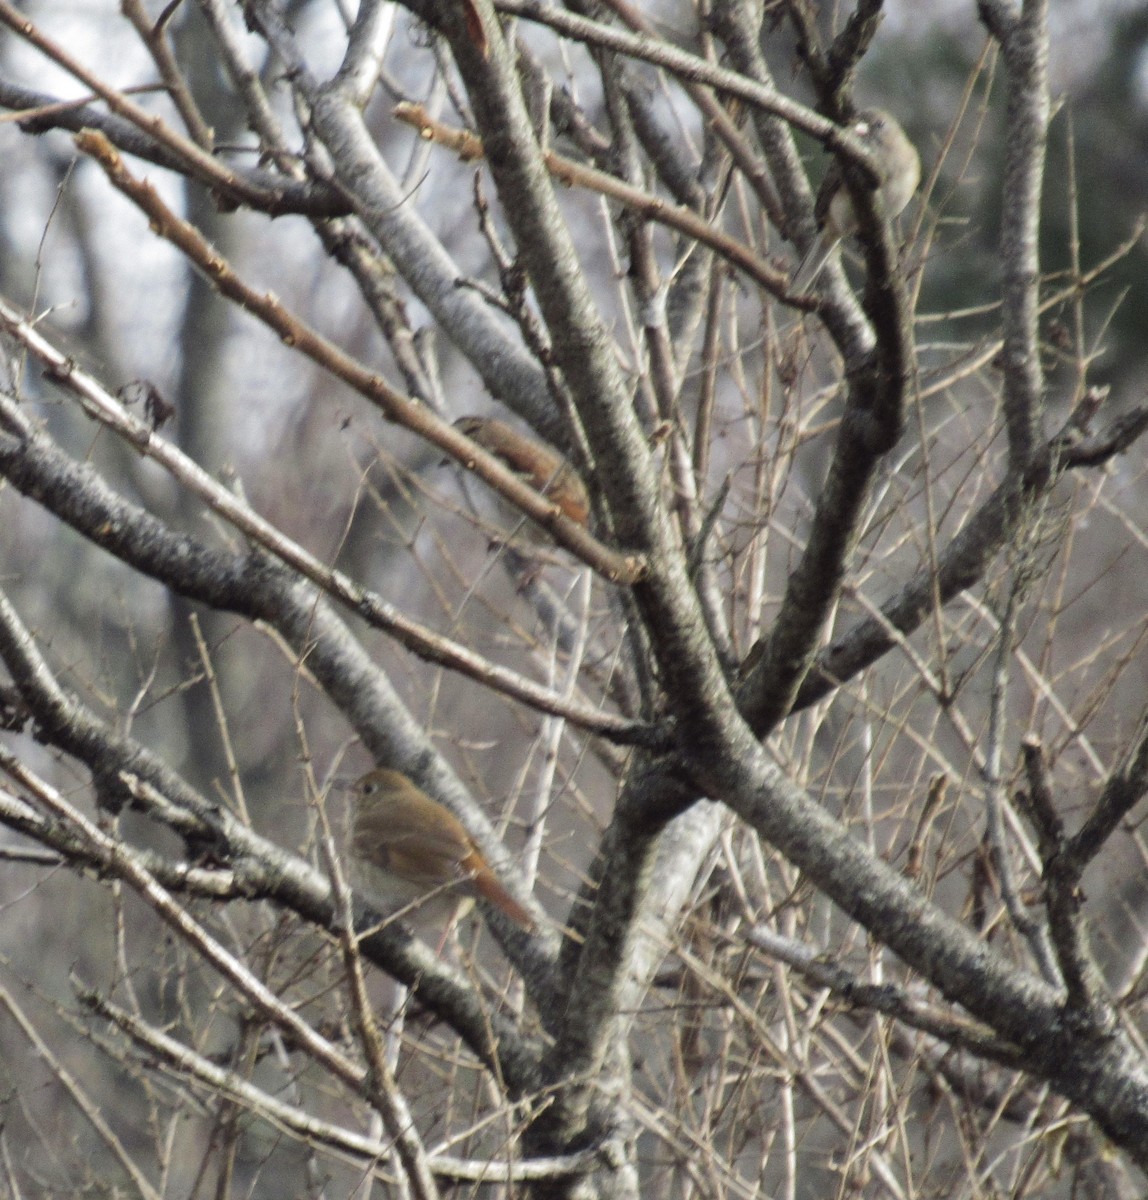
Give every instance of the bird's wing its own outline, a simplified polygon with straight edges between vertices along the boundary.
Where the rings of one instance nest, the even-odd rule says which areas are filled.
[[[356,855],[369,861],[373,859],[392,873],[415,884],[425,884],[429,889],[453,878],[464,879],[470,875],[461,864],[473,850],[473,843],[459,822],[439,806],[417,795],[392,797],[378,808],[356,814],[352,829],[352,849]]]
[[[814,214],[817,225],[819,229],[823,228],[828,217],[830,205],[844,181],[839,161],[834,157],[829,164],[819,187],[815,201]]]

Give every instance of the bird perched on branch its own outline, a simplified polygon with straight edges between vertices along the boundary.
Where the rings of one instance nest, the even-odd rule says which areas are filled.
[[[502,420],[478,416],[465,416],[454,421],[455,427],[522,477],[529,485],[552,501],[571,520],[584,527],[589,524],[590,502],[585,484],[575,467],[560,453],[546,442],[520,431]]]
[[[875,161],[880,179],[878,190],[886,216],[891,219],[904,209],[918,186],[920,175],[920,159],[916,149],[896,120],[882,109],[862,110],[848,128],[866,146]],[[857,231],[858,223],[852,199],[838,160],[834,159],[828,169],[817,196],[814,210],[819,232],[793,276],[792,289],[795,293],[804,292],[814,282],[837,245]]]
[[[400,772],[380,767],[363,775],[349,787],[352,805],[348,844],[351,884],[364,898],[388,914],[408,908],[413,919],[446,925],[461,908],[469,908],[475,898],[484,899],[524,928],[534,928],[532,915],[508,893],[457,818]]]

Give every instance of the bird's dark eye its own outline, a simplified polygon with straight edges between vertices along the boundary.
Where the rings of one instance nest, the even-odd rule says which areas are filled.
[[[363,783],[362,790],[363,795],[368,796],[372,794],[376,791],[376,785],[372,782]]]

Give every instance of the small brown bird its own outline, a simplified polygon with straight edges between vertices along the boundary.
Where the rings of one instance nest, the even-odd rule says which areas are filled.
[[[352,808],[349,844],[352,883],[367,899],[387,911],[414,905],[413,914],[445,921],[460,905],[460,900],[483,898],[526,929],[534,927],[534,919],[503,887],[460,822],[398,770],[378,767],[351,784]]]
[[[584,527],[589,523],[590,501],[584,482],[574,466],[552,446],[517,429],[502,420],[477,416],[466,416],[454,421],[455,427],[518,474],[537,491],[546,496],[571,520]]]

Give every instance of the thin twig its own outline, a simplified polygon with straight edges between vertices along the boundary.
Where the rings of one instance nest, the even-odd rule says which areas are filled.
[[[487,660],[466,647],[415,622],[373,592],[360,586],[340,571],[333,570],[254,511],[173,444],[158,436],[146,421],[134,416],[120,401],[56,347],[5,301],[0,300],[0,326],[39,358],[53,379],[76,395],[85,411],[170,472],[179,482],[240,531],[377,628],[384,630],[414,653],[466,675],[551,715],[563,716],[576,725],[625,740],[658,742],[662,736],[649,726],[565,700],[519,674]],[[26,414],[15,404],[0,396],[0,407],[5,425],[24,437],[32,435]]]
[[[227,262],[193,226],[177,217],[147,181],[134,178],[109,140],[100,133],[85,131],[74,139],[80,150],[97,160],[112,184],[141,208],[158,234],[180,249],[223,294],[263,321],[284,341],[345,382],[378,407],[385,416],[429,441],[489,484],[550,533],[556,541],[612,582],[626,587],[642,577],[644,566],[635,556],[622,554],[603,545],[581,526],[567,517],[557,505],[529,486],[496,459],[426,407],[411,400],[291,314],[274,294],[257,292],[238,277]]]
[[[797,307],[815,308],[815,301],[790,296],[788,292],[789,274],[772,266],[749,248],[688,208],[672,204],[660,197],[625,183],[605,172],[547,150],[543,156],[547,168],[556,180],[571,187],[581,187],[616,201],[647,219],[665,225],[709,247],[771,294],[783,298]],[[391,110],[396,118],[414,127],[423,138],[434,141],[453,151],[466,162],[484,154],[481,140],[477,135],[433,120],[421,104],[405,102]]]
[[[126,1173],[143,1200],[161,1200],[161,1195],[147,1179],[120,1139],[104,1118],[100,1103],[91,1097],[73,1074],[53,1051],[7,989],[0,987],[0,1000],[47,1067],[64,1088]]]

